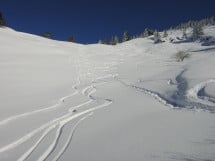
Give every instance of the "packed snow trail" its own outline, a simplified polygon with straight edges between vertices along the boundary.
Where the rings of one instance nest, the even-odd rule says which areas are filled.
[[[63,97],[60,99],[59,99],[58,103],[49,107],[44,108],[37,110],[29,112],[28,112],[21,114],[9,117],[1,121],[0,122],[0,126],[7,124],[12,121],[14,121],[25,117],[28,116],[34,115],[42,112],[47,112],[45,111],[51,110],[58,107],[63,104],[65,100],[78,94],[77,90],[76,92],[75,92],[70,95]]]
[[[53,126],[48,127],[43,133],[41,136],[33,146],[29,148],[29,150],[24,153],[17,161],[25,161],[33,152],[37,147],[43,140],[48,134],[49,132],[55,128],[54,124]]]
[[[56,133],[55,138],[52,143],[44,153],[40,157],[37,161],[43,161],[47,159],[55,149],[58,143],[58,141],[61,135],[63,127],[71,121],[75,119],[84,115],[92,115],[92,111],[93,112],[99,109],[107,106],[111,104],[112,102],[111,100],[107,99],[103,99],[104,103],[100,105],[90,108],[76,114],[73,111],[79,108],[84,106],[89,105],[94,101],[98,101],[96,97],[92,96],[92,94],[96,92],[95,84],[96,85],[100,85],[107,82],[101,82],[101,80],[101,76],[97,79],[100,80],[100,82],[96,82],[96,78],[95,81],[92,81],[94,85],[90,85],[81,90],[81,93],[85,96],[87,96],[89,100],[85,102],[75,106],[69,108],[68,113],[56,119],[49,122],[34,130],[28,134],[16,141],[8,145],[3,147],[0,149],[0,153],[7,151],[14,148],[30,139],[31,138],[35,135],[43,130],[45,130],[43,133],[34,145],[20,157],[17,161],[23,161],[27,159],[39,145],[48,134],[57,127],[58,127]],[[77,85],[73,86],[76,90],[76,94],[79,91],[77,87],[79,85],[80,81]],[[67,146],[68,148],[68,142],[67,141],[64,151],[63,149],[64,152]],[[80,121],[74,128],[76,129],[78,124],[80,124]],[[109,78],[109,76],[105,76],[104,78]],[[73,135],[74,131],[72,130],[73,132],[70,134]],[[72,136],[70,136],[69,139],[70,141]],[[59,155],[61,155],[60,152]],[[87,116],[83,117],[84,118]]]
[[[206,104],[210,106],[214,106],[215,108],[215,103],[212,101],[209,100],[213,99],[215,98],[209,98],[205,95],[203,95],[199,96],[199,92],[203,90],[206,86],[207,87],[208,84],[215,83],[215,79],[211,79],[206,81],[205,81],[198,84],[192,88],[187,91],[187,97],[191,100],[204,104]]]
[[[56,146],[61,134],[62,130],[63,127],[72,120],[76,118],[85,114],[91,113],[101,108],[108,106],[113,102],[107,99],[104,99],[105,102],[102,104],[91,108],[87,110],[83,110],[85,111],[79,113],[76,115],[69,117],[68,118],[61,121],[59,127],[57,131],[56,136],[53,142],[40,158],[39,157],[38,161],[43,161],[47,159],[51,153],[55,150]],[[87,89],[91,88],[91,86],[90,86],[86,88]],[[93,97],[89,95],[89,98]],[[91,100],[95,100],[97,99],[93,99]],[[87,92],[85,90],[83,91]],[[96,92],[96,90],[93,91]],[[71,111],[71,110],[72,109],[68,110]],[[94,89],[93,87],[92,89]]]
[[[56,128],[59,123],[60,119],[57,119],[59,120],[53,122],[53,121],[51,122],[41,130],[41,129],[41,127],[35,130],[40,130],[40,131],[37,131],[37,133],[38,133],[43,130],[44,129],[46,129],[43,133],[41,137],[38,140],[26,153],[21,156],[22,157],[17,160],[19,161],[23,161],[27,159],[30,155],[38,146],[49,133],[52,130]],[[86,102],[85,102],[76,106],[75,106],[70,109],[77,109],[83,106],[90,104],[93,101],[88,101]],[[64,120],[65,119],[68,117],[69,117],[67,113],[67,117],[63,116]],[[22,140],[23,142],[18,143],[21,144],[26,141],[28,140]],[[10,149],[6,149],[9,150],[12,148],[16,148],[14,147],[16,146],[12,147],[12,145]],[[70,113],[74,110],[72,110],[68,112],[70,112]],[[32,137],[35,135],[30,136]],[[29,137],[28,139],[30,139]]]
[[[0,148],[0,153],[10,150],[14,148],[27,141],[40,132],[51,126],[52,126],[52,129],[56,127],[59,123],[61,121],[65,119],[68,119],[72,114],[72,112],[71,111],[74,111],[72,110],[70,111],[69,112],[69,113],[66,114],[45,124],[44,124],[38,128],[36,129],[35,129],[21,138],[5,146]],[[91,103],[91,101],[86,101],[88,102],[85,102],[76,106],[72,107],[72,109],[81,107],[81,106]],[[75,118],[81,116],[80,112],[79,115],[75,115]],[[84,112],[83,114],[85,114]]]
[[[53,142],[40,158],[39,157],[38,161],[43,161],[47,159],[47,158],[56,147],[58,139],[59,139],[63,126],[72,120],[76,118],[85,114],[87,114],[97,110],[105,107],[110,105],[113,102],[108,101],[107,100],[104,104],[100,105],[97,106],[89,109],[78,114],[73,116],[74,117],[70,117],[64,120],[63,121],[63,122],[59,128],[56,134],[56,136]]]
[[[57,125],[53,124],[58,121],[65,116],[64,116],[60,118],[59,118],[49,122],[50,123],[45,124],[29,133],[24,136],[16,141],[1,148],[0,149],[0,153],[1,153],[16,147],[17,146],[23,143],[28,140],[36,134],[42,131],[42,130],[47,128],[50,130],[44,132],[45,135],[40,138],[39,140],[43,141],[42,140],[48,133],[49,132]],[[80,85],[80,80],[78,77],[78,81],[77,84],[73,85],[72,88],[75,89],[75,92],[72,94],[61,98],[57,104],[55,105],[44,109],[38,110],[31,112],[26,113],[19,115],[10,117],[2,121],[0,125],[3,125],[9,122],[10,121],[21,118],[26,116],[35,114],[41,112],[43,112],[50,109],[57,107],[60,102],[61,105],[64,101],[64,100],[69,98],[73,96],[78,93],[77,86]],[[85,103],[77,105],[77,108],[78,107],[89,103],[87,102],[85,102]],[[47,127],[51,126],[53,128],[49,128]],[[74,106],[75,109],[76,107],[76,106]]]
[[[147,95],[151,96],[152,97],[161,103],[165,105],[170,107],[171,108],[177,108],[174,106],[166,100],[159,94],[150,90],[146,89],[142,87],[139,87],[134,85],[128,84],[121,79],[117,77],[116,78],[117,82],[118,81],[123,85],[127,87],[129,87],[134,88],[134,89],[142,92],[146,94]]]
[[[183,108],[188,109],[199,109],[208,111],[214,114],[215,110],[215,102],[209,100],[214,98],[209,98],[206,96],[198,97],[198,93],[209,84],[211,83],[215,83],[215,80],[213,79],[208,80],[204,82],[198,84],[194,87],[190,89],[188,89],[187,79],[183,77],[184,72],[188,71],[185,69],[174,79],[176,80],[176,84],[172,84],[167,83],[170,85],[177,85],[177,91],[172,92],[175,94],[168,96],[168,97],[161,93],[150,90],[147,89],[142,86],[132,85],[128,84],[121,79],[120,78],[116,78],[119,82],[125,86],[130,87],[131,87],[148,95],[154,98],[160,102],[161,103],[172,108],[181,109]],[[204,98],[206,99],[201,99]]]
[[[0,122],[0,126],[7,124],[12,121],[13,121],[23,118],[27,116],[29,116],[43,112],[45,112],[49,110],[51,110],[58,107],[63,104],[65,100],[69,99],[69,98],[74,96],[78,94],[78,90],[76,90],[78,85],[80,85],[80,81],[79,77],[78,80],[77,84],[73,85],[72,88],[76,91],[71,94],[63,97],[59,99],[59,101],[55,104],[49,107],[44,108],[37,110],[29,112],[28,112],[21,114],[9,117],[1,121]]]
[[[83,121],[94,114],[92,113],[94,112],[90,113],[84,117],[79,120],[78,121],[73,127],[71,130],[71,131],[67,140],[65,144],[58,153],[52,161],[58,161],[60,158],[65,152],[71,143],[72,139],[79,124]]]

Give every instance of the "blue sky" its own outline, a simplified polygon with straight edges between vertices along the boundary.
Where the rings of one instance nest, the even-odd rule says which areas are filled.
[[[206,0],[202,1],[192,0],[148,0],[128,0],[130,1],[122,0],[17,0],[19,1],[11,0],[0,0],[0,8],[10,27],[14,28],[16,30],[39,35],[45,32],[52,32],[54,39],[61,40],[67,40],[71,35],[75,36],[77,42],[82,43],[96,43],[100,39],[108,39],[113,35],[117,35],[121,37],[124,31],[126,30],[133,34],[141,33],[146,28],[151,28],[160,30],[174,26],[182,22],[185,22],[191,19],[197,20],[208,17],[215,16],[215,0]]]

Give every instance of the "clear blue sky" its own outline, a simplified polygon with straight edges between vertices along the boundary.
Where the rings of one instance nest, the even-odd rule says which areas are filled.
[[[94,43],[101,39],[109,38],[114,35],[122,36],[123,31],[127,30],[132,34],[137,34],[142,32],[146,27],[161,30],[192,19],[196,20],[208,17],[215,16],[215,0],[139,0],[66,0],[0,0],[0,8],[10,27],[14,28],[16,30],[39,35],[47,31],[53,33],[54,39],[61,40],[68,40],[70,35],[74,35],[78,43]]]

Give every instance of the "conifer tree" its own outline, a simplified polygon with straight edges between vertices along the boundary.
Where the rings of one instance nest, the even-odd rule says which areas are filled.
[[[143,36],[146,37],[150,36],[154,34],[154,30],[146,28],[144,31]]]
[[[161,37],[158,31],[155,30],[154,35],[154,43],[158,43],[161,42]]]
[[[69,42],[75,42],[75,38],[76,37],[72,36],[69,38]]]
[[[146,28],[144,31],[143,35],[144,37],[148,37],[149,35],[149,30]]]
[[[46,32],[42,34],[42,36],[49,39],[53,39],[53,37],[51,33],[50,32]]]
[[[196,40],[200,38],[201,38],[202,35],[204,35],[202,26],[198,23],[196,23],[193,27],[192,39],[195,41]]]
[[[115,45],[119,43],[120,42],[118,36],[114,36],[114,41]]]
[[[122,40],[123,42],[128,41],[130,40],[130,36],[128,32],[126,30],[123,35],[123,39]]]
[[[182,37],[183,39],[187,39],[186,28],[183,29],[183,33]]]
[[[7,26],[6,22],[1,12],[0,13],[0,26]]]
[[[165,30],[163,34],[163,36],[164,38],[168,36],[168,34],[166,30]]]

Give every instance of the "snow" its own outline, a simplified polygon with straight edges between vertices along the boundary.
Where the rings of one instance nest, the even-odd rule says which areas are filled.
[[[204,39],[194,42],[185,41],[182,37],[182,31],[178,30],[168,31],[168,37],[164,38],[162,43],[154,44],[152,37],[135,39],[115,46],[109,46],[100,44],[84,45],[47,39],[37,36],[19,32],[8,28],[0,28],[0,97],[0,161],[54,161],[81,160],[124,161],[161,160],[170,161],[175,160],[214,161],[215,155],[215,130],[214,125],[215,119],[214,115],[215,111],[215,73],[214,69],[215,53],[214,38],[215,40],[215,26],[206,26],[204,29],[205,37],[210,37],[209,41]],[[174,55],[179,51],[184,51],[190,54],[190,58],[185,58],[182,62],[178,62]],[[191,35],[191,30],[187,30],[187,36]],[[170,39],[174,40],[171,44]]]

